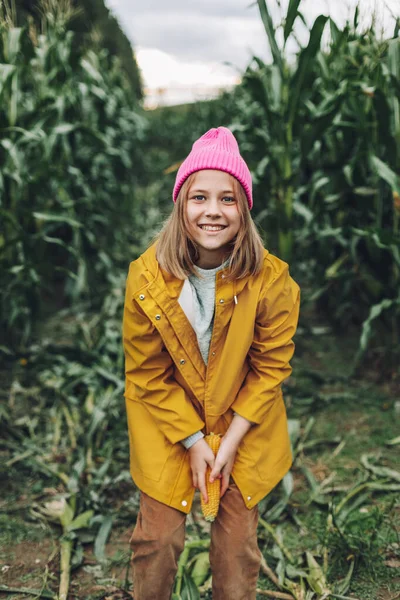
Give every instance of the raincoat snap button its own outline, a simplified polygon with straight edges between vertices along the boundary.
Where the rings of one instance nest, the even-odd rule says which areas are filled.
[[[219,301],[221,305],[222,304],[224,303],[224,299],[220,299]]]
[[[145,299],[145,295],[141,294],[139,297],[140,300],[144,300]]]
[[[214,350],[212,353],[212,356],[216,356],[214,355],[216,354]]]
[[[158,314],[155,316],[156,320],[160,320],[161,318],[162,317]]]
[[[181,359],[180,362],[181,365],[184,365],[186,361],[183,359]]]
[[[249,502],[251,500],[251,496],[248,496],[247,499]]]
[[[181,502],[182,506],[187,506],[187,502],[188,501],[184,500]]]

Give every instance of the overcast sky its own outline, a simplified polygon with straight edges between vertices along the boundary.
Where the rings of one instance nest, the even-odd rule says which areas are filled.
[[[148,94],[148,106],[161,101],[165,103],[177,103],[215,95],[218,89],[236,83],[253,55],[257,55],[267,61],[270,57],[266,36],[256,3],[241,0],[106,0],[106,4],[117,18],[133,45]],[[303,0],[299,8],[310,25],[320,13],[329,14],[339,25],[343,25],[349,15],[353,15],[357,0]],[[358,0],[360,7],[360,15],[363,22],[368,23],[374,10],[387,35],[393,35],[395,14],[400,17],[400,0]],[[307,30],[298,18],[295,29],[302,44],[307,42]],[[277,24],[281,19],[276,0],[266,0]],[[297,47],[294,41],[288,48],[289,53],[295,52]],[[282,7],[287,5],[288,0],[281,0]],[[164,90],[161,97],[159,87]]]

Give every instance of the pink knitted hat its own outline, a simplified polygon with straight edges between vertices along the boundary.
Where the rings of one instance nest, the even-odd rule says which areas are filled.
[[[179,192],[185,180],[194,172],[205,169],[214,169],[224,171],[235,177],[241,184],[245,191],[250,210],[253,204],[252,193],[252,182],[251,175],[246,163],[240,154],[238,144],[234,136],[229,129],[225,127],[211,128],[193,144],[192,149],[190,153],[181,165],[178,171],[173,191],[173,200],[176,201]]]

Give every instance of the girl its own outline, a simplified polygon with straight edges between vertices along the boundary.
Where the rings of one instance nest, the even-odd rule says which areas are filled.
[[[218,516],[211,526],[210,558],[213,600],[255,600],[261,556],[257,543],[258,502],[279,482],[291,466],[292,458],[281,384],[292,373],[289,363],[294,351],[293,336],[297,326],[300,297],[299,287],[289,274],[288,265],[265,250],[250,214],[252,206],[252,183],[249,169],[240,154],[236,139],[226,127],[210,130],[194,143],[191,152],[179,168],[173,192],[174,209],[154,244],[138,259],[131,263],[127,280],[123,330],[126,370],[125,394],[130,444],[130,467],[132,478],[140,491],[140,510],[131,541],[135,600],[165,600],[170,599],[179,556],[184,545],[186,515],[191,509],[195,488],[207,499],[205,475],[207,466],[211,467],[210,482],[221,477],[221,500]],[[221,445],[216,457],[202,437],[210,432],[223,434]]]

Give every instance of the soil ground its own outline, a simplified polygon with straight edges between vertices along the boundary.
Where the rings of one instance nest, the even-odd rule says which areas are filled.
[[[337,486],[331,497],[338,498],[342,489],[351,486],[364,470],[360,462],[362,455],[374,456],[380,466],[398,470],[399,460],[398,446],[386,443],[399,435],[399,387],[397,377],[381,376],[379,365],[373,366],[356,378],[350,378],[350,367],[356,342],[333,336],[329,329],[321,329],[309,335],[301,335],[298,345],[298,356],[293,362],[293,374],[284,390],[289,419],[300,419],[302,433],[310,419],[314,419],[307,441],[313,443],[299,451],[292,469],[294,488],[285,511],[278,521],[286,547],[296,555],[310,548],[317,557],[326,524],[327,507],[310,500],[310,484],[306,476],[307,468],[318,484],[330,477],[330,487]],[[40,518],[35,506],[53,497],[58,488],[41,488],[36,477],[21,468],[20,478],[5,478],[0,509],[0,598],[18,600],[40,596],[41,589],[57,593],[59,581],[59,528]],[[351,555],[356,555],[356,567],[346,596],[363,600],[394,600],[400,597],[400,506],[397,492],[372,490],[355,512],[345,541],[332,535],[329,548],[330,580],[342,579],[347,571],[346,563]],[[138,492],[131,482],[123,481],[118,489],[113,491],[114,524],[106,548],[106,560],[100,564],[95,558],[92,543],[85,544],[82,564],[72,571],[69,600],[79,598],[87,600],[132,598],[129,541],[137,514]],[[188,537],[205,536],[207,526],[201,517],[198,499],[188,520]],[[260,525],[259,545],[273,567],[271,539]],[[260,513],[265,514],[280,497],[279,485],[260,506]],[[266,576],[260,576],[260,588],[274,590],[274,586]],[[211,598],[210,591],[204,591],[202,598]],[[10,460],[6,451],[3,460]]]

